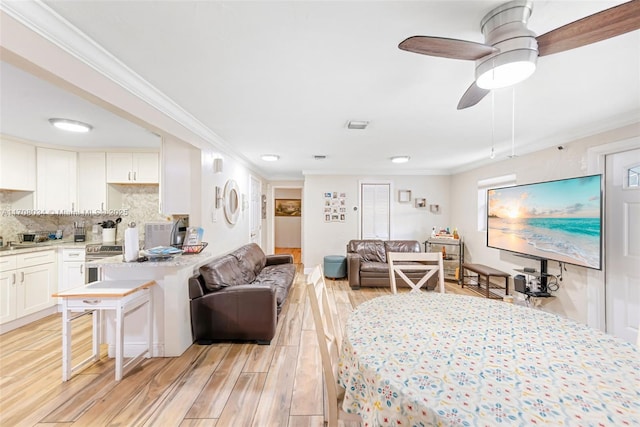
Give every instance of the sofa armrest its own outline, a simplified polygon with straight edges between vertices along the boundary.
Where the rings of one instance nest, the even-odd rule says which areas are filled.
[[[195,341],[235,339],[246,340],[270,341],[275,334],[277,322],[277,306],[275,289],[268,286],[248,284],[228,287],[212,292],[191,301],[191,312],[193,337]]]
[[[361,284],[360,283],[360,269],[362,257],[356,253],[347,253],[347,272],[348,280],[349,284],[352,289],[359,289]]]
[[[267,255],[266,258],[266,265],[273,265],[282,264],[293,263],[293,256],[290,254],[273,254],[271,255]]]
[[[190,300],[202,297],[206,294],[206,289],[203,276],[199,274],[198,275],[190,277],[188,283],[189,296]]]

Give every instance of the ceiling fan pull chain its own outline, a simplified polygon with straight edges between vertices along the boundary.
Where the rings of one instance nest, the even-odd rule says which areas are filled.
[[[512,89],[512,129],[511,135],[512,133],[511,156],[512,158],[516,157],[515,152],[515,86],[513,86]]]
[[[492,122],[491,144],[490,159],[494,159],[495,157],[495,91],[491,91],[491,100]]]

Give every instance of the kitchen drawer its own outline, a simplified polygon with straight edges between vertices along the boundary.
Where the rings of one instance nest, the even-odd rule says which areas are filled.
[[[72,261],[70,262],[77,261],[84,261],[85,259],[85,250],[83,249],[63,249],[62,254],[62,258],[63,262]]]
[[[14,270],[17,268],[16,255],[7,255],[9,256],[4,256],[0,257],[0,272],[11,271],[9,270]]]
[[[21,268],[55,262],[55,250],[49,250],[45,251],[39,251],[16,255],[17,263],[17,268]]]

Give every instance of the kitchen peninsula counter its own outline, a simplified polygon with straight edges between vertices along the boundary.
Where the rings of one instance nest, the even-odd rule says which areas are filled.
[[[122,254],[115,256],[87,262],[86,267],[99,269],[98,280],[154,280],[159,285],[152,287],[153,301],[153,343],[151,351],[152,357],[178,357],[193,343],[191,327],[188,287],[188,279],[198,272],[199,268],[216,258],[207,251],[200,254],[179,255],[167,261],[123,262]],[[144,312],[133,312],[127,320],[128,327],[125,331],[125,358],[138,354],[146,344]],[[107,339],[110,356],[114,352],[115,337],[111,322],[107,322]]]
[[[180,255],[176,256],[171,259],[162,261],[155,261],[151,260],[142,262],[124,262],[122,254],[93,261],[87,261],[86,267],[97,267],[99,268],[107,266],[110,268],[121,268],[125,269],[153,267],[168,268],[186,268],[192,265],[195,273],[199,267],[206,264],[216,257],[207,252],[203,252],[199,254],[189,255]]]

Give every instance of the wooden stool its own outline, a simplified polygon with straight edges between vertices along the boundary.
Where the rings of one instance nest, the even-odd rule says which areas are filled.
[[[498,298],[502,299],[502,296],[497,295],[491,296],[490,287],[491,287],[490,278],[493,277],[501,277],[505,279],[505,295],[509,295],[509,280],[510,276],[509,274],[487,266],[480,264],[462,263],[462,277],[461,286],[463,289],[465,284],[470,285],[474,284],[482,289],[483,282],[486,286],[486,290],[485,294],[486,298]],[[476,274],[475,283],[465,283],[466,274],[465,273],[465,269]],[[482,278],[484,278],[484,283],[482,279]]]

